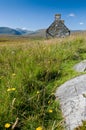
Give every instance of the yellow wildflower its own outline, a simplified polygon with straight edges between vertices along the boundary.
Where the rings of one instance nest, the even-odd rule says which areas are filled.
[[[53,93],[51,93],[51,95],[56,95]]]
[[[37,91],[37,95],[38,94],[41,92]]]
[[[12,76],[16,76],[15,72],[14,74],[13,72]]]
[[[50,100],[49,99],[48,104],[50,104]]]
[[[35,129],[37,130],[43,130],[41,126],[37,128]]]
[[[7,91],[11,91],[10,87],[9,89],[8,87]]]
[[[4,127],[7,128],[8,128],[12,125],[10,123],[6,123]]]
[[[54,111],[51,109],[50,108],[48,112],[51,113]]]
[[[17,89],[15,88],[11,88],[11,91],[15,91]]]
[[[7,89],[8,93],[10,91],[15,91],[17,89],[15,88],[9,88]]]

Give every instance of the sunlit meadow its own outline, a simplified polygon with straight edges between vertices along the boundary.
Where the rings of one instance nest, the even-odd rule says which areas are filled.
[[[58,99],[56,101],[55,93],[56,89],[63,83],[68,80],[80,74],[80,73],[75,72],[72,68],[74,64],[86,58],[86,39],[85,37],[86,33],[82,34],[78,34],[72,35],[66,38],[59,39],[57,38],[53,39],[35,38],[24,37],[2,36],[0,38],[0,130],[8,130],[6,129],[13,130],[64,130],[64,121],[65,119],[61,112],[60,103]]]

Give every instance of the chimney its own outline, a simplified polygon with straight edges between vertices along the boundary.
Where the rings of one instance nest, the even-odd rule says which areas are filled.
[[[55,14],[55,20],[60,20],[61,18],[61,14]]]

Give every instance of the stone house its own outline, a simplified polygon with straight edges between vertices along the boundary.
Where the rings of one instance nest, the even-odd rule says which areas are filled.
[[[71,35],[70,34],[70,30],[65,26],[64,21],[65,20],[61,20],[61,14],[56,14],[55,16],[55,20],[54,21],[46,30],[46,35],[47,39],[49,37],[63,37]]]

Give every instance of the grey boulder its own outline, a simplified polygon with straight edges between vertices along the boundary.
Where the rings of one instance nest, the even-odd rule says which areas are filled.
[[[85,60],[81,61],[81,62],[77,64],[73,67],[75,71],[80,72],[85,72],[86,70],[86,60]]]
[[[65,129],[68,130],[73,130],[78,126],[82,125],[82,121],[85,120],[86,120],[86,74],[79,76],[70,80],[66,82],[57,89],[55,94],[56,98],[60,100],[61,107],[62,111],[65,121]]]

